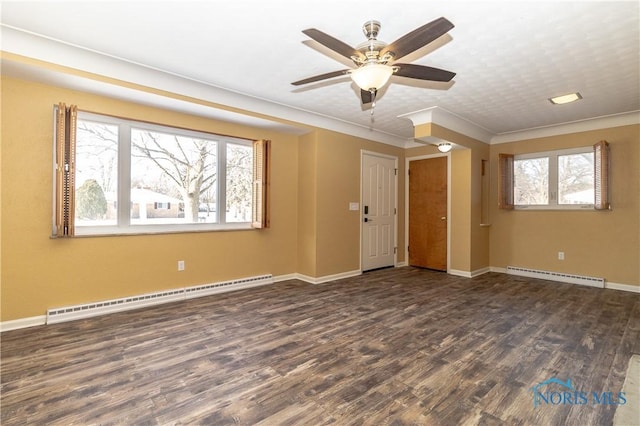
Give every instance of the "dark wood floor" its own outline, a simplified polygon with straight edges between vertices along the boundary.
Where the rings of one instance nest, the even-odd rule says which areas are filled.
[[[130,424],[399,425],[408,424],[447,425],[468,424],[611,425],[616,405],[533,405],[533,386],[552,377],[571,380],[577,389],[620,392],[630,355],[640,352],[640,295],[489,273],[471,280],[413,268],[400,268],[373,272],[357,277],[315,286],[295,281],[67,323],[2,333],[1,366],[1,424]]]

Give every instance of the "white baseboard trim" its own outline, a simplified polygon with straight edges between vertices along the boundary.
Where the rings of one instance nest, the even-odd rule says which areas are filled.
[[[8,331],[42,325],[46,325],[46,315],[25,318],[0,322],[0,332]]]
[[[618,290],[636,293],[640,293],[640,286],[637,286],[625,284],[609,282],[605,281],[605,288],[608,289]]]
[[[307,276],[300,274],[298,274],[301,280],[305,281],[312,284],[320,284],[342,279],[358,276],[362,274],[362,270],[356,270],[352,271],[347,272],[330,275],[315,278]]]
[[[363,271],[357,270],[353,270],[355,271],[350,271],[342,273],[324,276],[315,278],[302,274],[296,274],[297,279],[312,284],[320,284],[341,279],[348,278],[361,275]]]
[[[316,278],[297,273],[287,274],[273,277],[270,281],[268,277],[258,277],[250,279],[250,282],[244,283],[242,287],[246,288],[294,279],[297,279],[312,284],[320,284],[341,279],[357,276],[363,273],[359,270],[345,272]],[[0,322],[0,332],[3,332],[47,324],[47,315],[30,317]],[[492,266],[473,271],[449,270],[449,274],[467,278],[472,278],[489,272],[502,273],[507,273],[506,268]],[[179,290],[197,290],[189,297],[198,297],[194,294],[199,292],[201,296],[226,291],[221,287],[226,287],[228,282],[215,284],[215,289],[202,288],[206,286],[197,286]],[[154,300],[148,300],[144,303],[140,305],[130,305],[129,309],[134,309],[138,307],[178,300],[185,298],[190,298],[187,296],[164,295]],[[640,293],[640,286],[610,282],[605,282],[605,288],[610,289],[635,293]],[[396,267],[406,266],[406,262],[400,262]],[[236,286],[229,286],[228,291],[231,291],[233,287],[240,289]],[[111,313],[106,311],[101,314]]]
[[[449,269],[447,272],[448,274],[461,277],[468,278],[472,278],[471,273],[472,272],[459,270],[453,269]]]
[[[274,278],[270,275],[230,281],[176,289],[154,293],[138,295],[125,298],[54,309],[49,309],[47,315],[38,316],[0,322],[0,332],[8,331],[47,324],[51,324],[129,310],[149,306],[236,290],[265,285],[292,279],[297,279],[312,284],[320,284],[340,279],[361,275],[363,271],[355,270],[316,278],[296,273],[281,275]]]
[[[486,267],[484,268],[479,269],[472,271],[471,272],[471,276],[472,278],[475,277],[491,272],[490,267]]]
[[[294,273],[290,274],[288,274],[276,276],[273,277],[273,281],[274,283],[279,282],[291,280],[296,279],[298,279],[298,274]]]
[[[467,278],[471,278],[476,277],[492,271],[487,266],[486,268],[482,268],[477,270],[471,271],[464,271],[452,269],[451,269],[446,273],[453,275]]]
[[[397,263],[395,267],[397,268],[401,267],[405,267],[409,265],[408,264],[405,260],[404,262],[401,262]]]

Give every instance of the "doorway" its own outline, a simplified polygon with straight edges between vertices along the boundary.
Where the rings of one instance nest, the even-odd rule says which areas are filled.
[[[361,181],[361,267],[362,271],[366,271],[395,265],[396,257],[396,225],[397,199],[396,195],[397,179],[397,158],[369,152],[362,152]]]
[[[409,173],[408,180],[408,264],[414,266],[447,272],[448,257],[448,156],[437,156],[437,157],[407,160]]]

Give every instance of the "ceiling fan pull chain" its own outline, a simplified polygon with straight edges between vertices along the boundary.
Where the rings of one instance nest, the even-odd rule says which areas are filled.
[[[372,99],[372,103],[371,114],[373,116],[376,104],[376,97],[377,91],[375,90],[370,90],[371,95]]]

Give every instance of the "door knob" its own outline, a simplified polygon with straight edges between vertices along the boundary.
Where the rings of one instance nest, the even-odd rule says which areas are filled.
[[[446,220],[446,217],[444,216],[440,218],[442,219],[440,220]]]
[[[365,222],[373,222],[373,219],[367,218],[365,216],[364,221]]]

